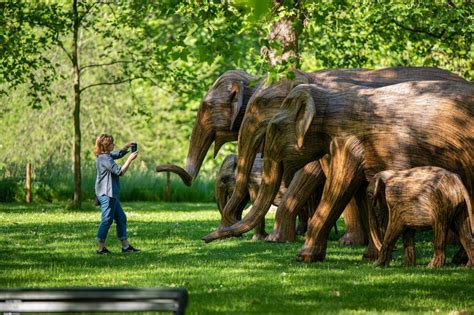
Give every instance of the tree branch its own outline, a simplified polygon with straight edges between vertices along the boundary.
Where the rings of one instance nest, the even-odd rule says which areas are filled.
[[[92,87],[106,85],[116,85],[121,84],[139,79],[144,79],[149,80],[153,82],[150,78],[143,76],[138,76],[140,77],[136,77],[125,79],[119,80],[111,82],[103,82],[92,84],[91,84],[80,89],[80,93],[81,93],[87,89],[91,88]]]
[[[402,24],[398,22],[394,19],[393,18],[388,21],[391,22],[403,29],[412,32],[419,33],[428,35],[438,39],[441,39],[444,34],[446,30],[444,28],[440,34],[436,34],[423,30],[411,28]]]
[[[71,53],[67,51],[63,44],[61,40],[59,40],[59,34],[54,28],[49,25],[44,25],[53,32],[54,36],[53,38],[54,40],[57,44],[63,51],[67,56],[72,63],[73,58]]]
[[[73,58],[70,52],[67,51],[63,44],[61,40],[60,41],[58,37],[59,35],[58,33],[55,39],[55,40],[60,48],[62,49],[72,63],[73,59]]]
[[[80,16],[78,20],[79,20],[79,25],[82,21],[84,17],[85,18],[92,9],[96,6],[97,2],[94,3]]]
[[[81,67],[80,70],[81,72],[87,68],[96,67],[107,66],[119,63],[131,63],[134,61],[124,60],[120,60],[118,61],[114,61],[109,63],[99,64],[92,64],[85,66]]]

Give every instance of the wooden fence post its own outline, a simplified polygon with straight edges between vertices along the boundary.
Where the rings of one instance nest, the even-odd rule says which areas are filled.
[[[31,199],[31,164],[28,160],[26,167],[26,203],[30,204],[32,200]]]
[[[171,202],[171,197],[170,180],[170,172],[166,172],[166,184],[165,197],[165,201],[169,202],[170,200]]]

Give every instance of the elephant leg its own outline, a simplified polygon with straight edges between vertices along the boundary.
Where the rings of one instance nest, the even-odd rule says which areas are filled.
[[[447,235],[447,237],[446,244],[453,245],[460,245],[458,235],[451,229],[449,229]]]
[[[351,200],[344,210],[343,215],[345,227],[345,234],[339,239],[339,244],[343,246],[360,245],[364,244],[364,240],[360,241],[364,236],[359,234],[359,229],[361,225],[355,199],[351,199]],[[330,156],[326,154],[320,161],[321,166],[325,174],[329,176],[330,168]],[[337,235],[337,223],[334,226]]]
[[[309,197],[306,204],[299,213],[299,223],[297,229],[297,235],[304,235],[307,231],[309,221],[321,199],[322,193],[323,185],[319,185],[315,192]],[[335,224],[335,230],[337,235],[337,227]]]
[[[367,245],[367,234],[362,224],[358,209],[357,204],[353,197],[345,209],[343,213],[344,222],[346,231],[339,241],[340,244],[345,246],[358,245]]]
[[[296,230],[296,234],[299,235],[303,235],[306,233],[308,224],[309,216],[309,211],[308,205],[306,205],[299,211],[298,216],[298,224]]]
[[[245,209],[245,207],[250,200],[250,196],[248,192],[248,190],[241,198],[237,198],[240,200],[236,207],[232,210],[232,213],[226,210],[233,207],[229,207],[230,200],[229,202],[228,202],[222,211],[221,216],[221,220],[219,228],[221,228],[229,226],[241,220],[242,218],[242,214]]]
[[[255,228],[255,233],[253,237],[252,236],[252,240],[265,240],[268,235],[265,231],[265,218],[263,218],[258,224]]]
[[[351,200],[344,211],[343,215],[344,219],[345,229],[346,231],[344,236],[340,238],[339,243],[344,246],[356,245],[360,245],[364,244],[364,240],[361,243],[360,238],[364,236],[359,235],[360,219],[359,221],[358,214],[357,205],[355,200],[351,198]],[[323,170],[324,174],[329,175],[330,169],[330,155],[326,155],[320,159],[320,164]],[[335,234],[338,234],[337,225],[338,224],[334,224]]]
[[[325,184],[322,197],[317,209],[311,219],[306,237],[305,244],[298,254],[297,260],[308,262],[324,260],[326,255],[327,241],[330,231],[359,186],[364,180],[364,174],[362,169],[363,161],[363,149],[355,137],[333,139],[331,143],[331,159],[329,175]]]
[[[294,242],[296,235],[295,227],[296,225],[296,215],[299,209],[302,209],[312,193],[322,188],[325,178],[318,161],[314,161],[309,163],[301,170],[296,173],[281,201],[276,211],[275,220],[273,230],[267,238],[267,241],[274,242]]]
[[[447,234],[447,226],[439,222],[439,220],[435,220],[433,231],[434,237],[434,251],[432,261],[428,264],[428,268],[438,268],[443,266],[445,262],[445,245]]]
[[[474,261],[474,240],[472,237],[470,228],[468,218],[467,216],[459,216],[455,219],[454,226],[455,227],[453,230],[457,235],[461,244],[460,248],[453,258],[453,263],[460,264],[465,264],[469,268],[473,267]]]
[[[360,186],[355,195],[353,199],[355,199],[356,207],[359,213],[358,217],[360,221],[361,228],[364,232],[365,233],[364,237],[368,240],[368,246],[366,250],[363,254],[363,259],[376,260],[378,256],[378,251],[371,237],[369,237],[368,232],[364,231],[369,231],[368,203],[367,192],[367,182],[364,182],[364,184]]]
[[[265,240],[268,234],[265,231],[265,218],[261,218],[263,219],[257,224],[255,228],[255,232],[252,238],[252,240]],[[258,185],[257,187],[253,186],[249,186],[249,192],[250,200],[251,204],[254,204],[258,194]],[[241,215],[240,214],[239,220],[241,219]]]
[[[415,230],[409,228],[404,231],[403,235],[404,247],[404,261],[405,265],[410,266],[415,266],[416,264],[415,240]]]
[[[389,222],[384,238],[381,250],[378,259],[375,264],[377,266],[388,266],[392,257],[392,253],[394,249],[396,242],[403,232],[404,230],[404,226],[398,222],[398,220],[390,218]]]

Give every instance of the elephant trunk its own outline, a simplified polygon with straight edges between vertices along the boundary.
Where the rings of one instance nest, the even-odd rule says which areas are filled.
[[[211,128],[199,122],[199,121],[194,125],[190,141],[190,145],[187,156],[185,169],[194,181],[199,173],[200,168],[209,149],[211,145],[215,138],[215,131]]]
[[[200,122],[198,116],[198,120],[193,129],[190,141],[190,145],[186,161],[185,169],[172,164],[168,164],[158,165],[156,168],[156,172],[172,172],[178,174],[185,185],[190,186],[196,178],[205,157],[211,145],[215,138],[215,133],[213,129],[205,126]]]
[[[177,174],[181,179],[185,185],[190,186],[192,185],[192,178],[187,171],[180,167],[172,164],[161,164],[163,165],[158,165],[156,168],[156,172],[171,172]]]
[[[240,221],[231,226],[222,228],[209,234],[202,239],[206,242],[210,242],[214,240],[234,236],[238,236],[252,229],[264,218],[270,207],[279,189],[281,183],[283,170],[281,163],[265,158],[263,180],[256,200],[248,214]]]
[[[236,176],[236,184],[234,190],[223,211],[222,210],[221,227],[230,226],[238,221],[245,206],[248,201],[248,185],[253,164],[254,164],[258,149],[264,135],[264,133],[255,133],[252,137],[244,138],[239,138],[239,143]]]

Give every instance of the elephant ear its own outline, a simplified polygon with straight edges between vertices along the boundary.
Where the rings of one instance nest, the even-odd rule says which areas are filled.
[[[381,251],[383,237],[380,234],[380,224],[376,214],[375,209],[377,201],[380,197],[380,191],[385,190],[385,180],[379,173],[374,176],[372,183],[374,182],[374,185],[372,197],[372,202],[370,203],[368,217],[369,215],[369,232],[372,239],[374,245],[377,251]]]
[[[396,174],[393,170],[386,170],[378,173],[374,175],[373,179],[375,180],[371,181],[374,183],[373,190],[373,197],[372,195],[373,201],[372,206],[376,206],[375,205],[377,201],[380,197],[381,191],[385,191],[385,188],[387,180],[388,180]]]
[[[241,81],[237,82],[233,82],[231,89],[232,93],[234,96],[231,102],[231,118],[230,131],[238,131],[244,116],[249,97],[245,95],[244,91],[245,89],[244,83]]]
[[[296,138],[298,147],[300,148],[303,146],[304,138],[307,132],[316,113],[314,101],[311,95],[306,91],[302,91],[300,95],[296,100],[298,109],[296,116],[295,127],[296,125]]]
[[[378,197],[379,198],[381,189],[382,190],[384,190],[385,184],[385,182],[383,178],[378,174],[374,176],[374,188],[372,194],[372,207],[375,207]]]

